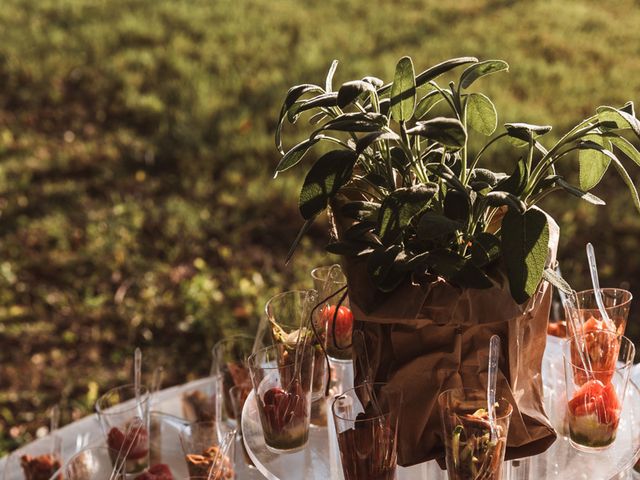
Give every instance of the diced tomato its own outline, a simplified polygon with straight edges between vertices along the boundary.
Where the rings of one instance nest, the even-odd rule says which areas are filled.
[[[575,416],[582,416],[596,413],[599,422],[606,424],[617,424],[620,416],[620,403],[613,384],[609,383],[604,385],[598,380],[591,380],[583,385],[569,402],[569,408],[571,413]]]

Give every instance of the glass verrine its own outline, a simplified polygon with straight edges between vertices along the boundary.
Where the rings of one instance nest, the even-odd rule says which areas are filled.
[[[496,401],[496,437],[491,439],[491,427],[488,416],[486,392],[481,390],[458,388],[444,391],[438,397],[445,447],[447,471],[449,480],[474,480],[480,478],[490,480],[501,480],[510,420],[513,409],[510,403],[502,398]]]
[[[608,448],[615,440],[635,351],[633,343],[627,338],[614,332],[599,330],[572,337],[564,341],[563,350],[566,384],[566,393],[568,401],[568,421],[571,444],[577,449],[589,452]],[[585,370],[584,361],[588,364]]]
[[[319,343],[322,339],[322,327],[319,315],[319,309],[314,309],[318,302],[318,293],[314,290],[298,290],[284,292],[273,297],[266,303],[265,310],[270,327],[273,343],[284,345],[289,352],[293,352],[298,344],[306,338],[306,342],[311,346],[315,357],[315,364],[312,389],[314,401],[325,397],[326,378],[327,372],[325,358]],[[313,326],[319,335],[317,338],[310,322],[313,313]]]
[[[632,298],[632,294],[627,290],[615,288],[605,288],[601,289],[602,298],[607,314],[615,325],[615,331],[620,335],[624,334],[631,304]],[[607,326],[603,320],[596,302],[594,290],[579,291],[576,295],[578,306],[572,306],[571,303],[566,304],[565,309],[569,308],[578,310],[573,314],[579,315],[584,325],[584,331],[587,332],[597,330],[608,330],[613,331],[613,326]],[[567,322],[568,330],[568,336],[572,336],[579,332],[574,332],[572,326],[571,322]],[[572,312],[566,312],[567,316]]]
[[[195,422],[184,427],[180,432],[180,440],[190,478],[211,476],[210,480],[219,480],[235,478],[234,458],[235,454],[235,443],[233,439],[226,452],[222,450],[225,436],[231,432],[235,432],[235,427],[230,427],[220,422]],[[217,466],[216,471],[210,473],[211,469]]]
[[[101,447],[92,447],[81,450],[72,457],[65,465],[61,474],[55,477],[60,480],[108,480],[111,478],[115,465],[111,449],[106,446]],[[121,472],[117,472],[121,473],[113,478],[122,478]],[[117,464],[122,468],[122,463]]]
[[[312,270],[311,275],[313,279],[315,288],[319,293],[320,300],[330,297],[320,309],[320,322],[327,353],[332,360],[350,362],[352,358],[352,344],[353,316],[346,290],[347,280],[339,264],[329,266],[318,267]]]
[[[137,393],[134,384],[130,384],[111,389],[98,399],[95,406],[99,420],[114,462],[119,458],[125,458],[124,473],[139,473],[149,466],[149,402],[150,396],[147,388],[142,385]]]
[[[230,388],[229,392],[236,420],[239,427],[242,423],[242,411],[247,398],[250,392],[243,388],[235,386]],[[247,451],[242,438],[242,429],[238,427],[238,430],[237,438],[241,446],[241,450],[243,454],[245,463],[251,468],[255,468],[255,467]]]
[[[385,383],[364,383],[335,397],[331,407],[345,480],[357,480],[366,478],[372,480],[394,480],[397,466],[397,430],[402,401],[401,391],[392,389]]]
[[[201,379],[191,384],[189,389],[183,393],[181,398],[182,414],[185,419],[189,422],[208,421],[215,421],[219,419],[218,413],[222,410],[221,405],[221,401],[222,382],[220,377],[216,375],[212,375]]]
[[[310,420],[311,394],[315,349],[311,345],[292,351],[281,343],[258,350],[249,357],[249,365],[257,404],[267,448],[274,453],[287,453],[302,450],[306,445],[308,440]]]
[[[180,432],[190,423],[186,420],[167,413],[152,410],[150,413],[150,464],[152,467],[159,464],[170,465],[174,477],[179,477],[185,473],[178,468],[182,465],[183,453],[180,444]]]
[[[13,452],[7,459],[4,468],[3,476],[5,480],[17,478],[24,478],[24,480],[47,480],[62,468],[62,459],[61,452],[62,442],[59,436],[54,433],[31,443]],[[17,473],[21,471],[22,477]]]
[[[248,367],[246,362],[248,357],[251,355],[255,339],[247,335],[235,335],[220,340],[214,347],[212,351],[213,355],[213,373],[219,376],[221,380],[223,405],[224,410],[221,414],[221,418],[226,419],[236,420],[236,415],[234,410],[230,393],[231,388],[236,387],[245,391],[247,395],[251,390],[252,386]]]

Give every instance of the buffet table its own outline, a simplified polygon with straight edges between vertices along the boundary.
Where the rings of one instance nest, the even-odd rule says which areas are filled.
[[[636,384],[630,384],[624,407],[617,439],[611,448],[597,454],[585,454],[572,448],[567,438],[561,435],[553,446],[544,454],[518,461],[508,462],[505,476],[506,480],[524,480],[562,478],[598,480],[640,478],[630,468],[640,456],[640,419],[640,391],[636,385],[640,378],[640,367],[636,366],[632,375]],[[310,479],[334,480],[342,479],[339,456],[332,425],[322,428],[312,427],[308,447],[298,453],[283,455],[270,454],[265,447],[254,398],[252,394],[245,405],[242,424],[245,444],[249,455],[258,469],[249,467],[245,464],[241,445],[236,446],[236,468],[238,480],[250,480],[262,478],[287,480]],[[543,375],[545,383],[545,403],[551,420],[558,431],[563,431],[563,420],[558,413],[563,411],[564,376],[561,358],[559,339],[549,337],[543,368]],[[103,437],[96,415],[91,415],[56,431],[62,439],[63,458],[67,459],[83,447],[103,444]],[[181,400],[182,394],[196,388],[198,381],[162,390],[155,394],[152,401],[152,410],[178,416],[181,414]],[[398,480],[431,479],[435,480],[446,479],[446,472],[440,470],[435,461],[416,466],[398,469]],[[177,452],[171,464],[177,479],[187,476],[179,448],[172,444],[168,450]],[[4,480],[23,480],[22,473],[19,468],[4,472]],[[0,459],[0,473],[4,470],[7,457]],[[350,377],[348,368],[341,373],[349,383]],[[175,443],[176,439],[166,439]]]

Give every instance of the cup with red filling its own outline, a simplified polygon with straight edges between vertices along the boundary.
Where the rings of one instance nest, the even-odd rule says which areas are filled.
[[[620,335],[624,335],[632,298],[632,294],[627,290],[616,288],[604,288],[600,290],[604,306],[608,316],[612,322],[604,322],[597,305],[595,297],[594,290],[587,290],[576,293],[577,307],[577,314],[581,317],[584,327],[585,332],[601,329],[615,331]],[[569,328],[568,335],[571,336],[579,332],[574,332],[570,322],[568,325]]]
[[[235,427],[228,426],[225,422],[194,422],[181,429],[179,437],[188,471],[189,478],[208,477],[212,480],[225,480],[235,478],[235,467],[234,463],[235,451],[235,443],[232,439],[225,452],[224,439],[228,433],[235,431]]]
[[[43,438],[37,440],[13,452],[7,459],[4,472],[4,478],[24,478],[24,480],[47,480],[53,476],[62,466],[61,448],[61,438],[55,434],[51,434]]]
[[[285,345],[278,344],[258,350],[249,357],[249,365],[257,404],[267,448],[274,453],[290,453],[303,449],[307,444],[309,432],[312,382],[314,363],[314,349],[312,345],[298,346],[298,350],[289,351]]]
[[[585,451],[603,450],[609,447],[615,440],[635,351],[634,345],[628,338],[611,331],[598,330],[572,337],[564,342],[563,349],[568,405],[568,420],[571,443],[575,448]]]
[[[339,264],[330,266],[318,267],[312,270],[311,275],[314,281],[314,286],[319,293],[320,300],[326,300],[320,311],[320,322],[321,328],[324,333],[325,349],[332,360],[340,362],[348,362],[352,360],[352,345],[353,315],[349,305],[349,301],[346,288],[347,282]]]
[[[124,474],[136,474],[141,472],[149,466],[149,430],[150,426],[149,407],[149,393],[146,387],[140,386],[138,393],[133,384],[113,388],[99,398],[95,405],[101,427],[106,437],[106,443],[112,457],[113,462],[124,461]]]

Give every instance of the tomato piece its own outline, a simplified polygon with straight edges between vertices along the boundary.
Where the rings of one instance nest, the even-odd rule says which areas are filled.
[[[605,386],[598,380],[590,380],[580,387],[569,402],[569,408],[575,414],[575,409],[581,405],[585,405],[590,402],[592,402],[594,397],[602,396],[602,392]]]

